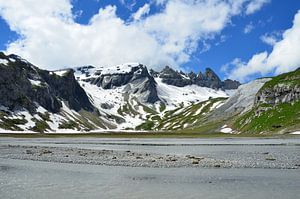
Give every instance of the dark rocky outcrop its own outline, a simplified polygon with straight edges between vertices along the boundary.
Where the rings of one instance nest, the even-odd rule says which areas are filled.
[[[183,72],[179,72],[174,70],[168,66],[167,66],[160,72],[159,77],[162,78],[162,82],[167,84],[176,86],[181,87],[185,86],[190,85],[193,83],[191,79],[186,76]]]
[[[222,87],[224,90],[230,90],[238,88],[241,84],[241,83],[235,80],[227,79],[223,82]]]
[[[10,55],[6,56],[4,53],[0,53],[0,59],[5,60],[6,63],[2,62],[0,65],[0,105],[6,107],[11,111],[26,109],[31,113],[35,112],[38,105],[53,113],[59,112],[62,105],[61,101],[65,101],[71,109],[78,111],[82,109],[89,111],[93,111],[94,109],[85,92],[76,81],[72,70],[67,71],[63,76],[56,75],[55,73],[40,69],[16,55]]]
[[[198,75],[197,75],[193,72],[186,74],[181,71],[180,72],[176,71],[168,66],[167,66],[159,73],[155,72],[151,72],[151,73],[156,75],[161,78],[162,78],[162,82],[166,83],[167,84],[176,86],[181,87],[194,84],[199,86],[211,88],[216,89],[221,89],[225,90],[236,89],[241,85],[238,81],[229,80],[221,81],[220,79],[212,69],[208,68],[206,70],[204,75],[200,71]]]

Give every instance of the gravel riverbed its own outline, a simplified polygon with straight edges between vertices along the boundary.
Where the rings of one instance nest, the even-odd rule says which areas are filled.
[[[84,149],[68,147],[56,147],[29,145],[20,145],[2,144],[0,147],[0,158],[9,159],[15,159],[41,161],[63,163],[86,164],[97,165],[118,166],[141,167],[177,168],[180,167],[195,167],[218,168],[261,168],[284,169],[300,169],[300,153],[295,154],[291,153],[282,153],[279,151],[259,151],[248,152],[242,151],[233,151],[225,155],[207,154],[199,156],[188,154],[179,154],[181,155],[151,153],[130,151],[130,150],[123,151],[119,150],[93,149]]]

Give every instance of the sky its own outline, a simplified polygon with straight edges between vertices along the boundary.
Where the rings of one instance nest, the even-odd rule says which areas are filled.
[[[130,62],[140,62],[156,70],[161,70],[164,66],[168,65],[178,70],[199,72],[210,66],[222,79],[230,78],[241,81],[243,83],[259,77],[276,75],[293,70],[300,67],[300,0],[153,0],[20,0],[0,0],[0,50],[8,54],[14,53],[26,59],[40,68],[52,70],[87,65],[110,67],[119,64]]]

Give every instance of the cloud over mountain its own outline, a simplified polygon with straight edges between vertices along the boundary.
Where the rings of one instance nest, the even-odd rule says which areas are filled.
[[[236,79],[242,81],[246,81],[250,79],[251,75],[259,74],[264,75],[271,73],[275,74],[279,74],[293,70],[300,67],[300,58],[299,54],[300,50],[300,9],[296,15],[295,15],[292,27],[284,32],[281,40],[277,41],[276,40],[272,40],[273,49],[270,53],[266,52],[256,53],[247,63],[239,59],[235,59],[233,62],[226,66],[227,70],[229,69],[229,78]],[[230,71],[229,67],[233,67]]]
[[[6,51],[10,53],[16,53],[38,65],[44,68],[50,69],[87,64],[106,66],[127,62],[141,62],[154,68],[170,65],[177,67],[189,61],[191,56],[197,49],[200,43],[220,33],[230,22],[232,17],[244,13],[250,14],[260,9],[266,0],[254,5],[252,1],[246,0],[203,0],[183,0],[161,1],[150,1],[133,14],[135,20],[127,20],[120,18],[117,14],[117,6],[110,5],[100,9],[90,20],[88,24],[80,24],[75,21],[76,16],[72,12],[72,0],[45,0],[41,1],[31,0],[0,0],[0,15],[9,25],[10,29],[18,33],[20,39],[8,43]],[[163,5],[161,10],[150,15],[150,4],[154,6]]]

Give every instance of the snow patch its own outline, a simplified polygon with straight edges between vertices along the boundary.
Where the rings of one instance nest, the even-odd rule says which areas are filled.
[[[210,108],[210,111],[215,109],[219,107],[224,104],[222,101],[217,101],[219,102],[215,102]]]
[[[208,101],[203,104],[202,105],[195,113],[194,115],[198,115],[202,112],[203,108],[207,106],[210,102]]]
[[[126,63],[124,64],[119,65],[112,67],[106,67],[102,69],[98,69],[99,73],[101,70],[101,75],[110,74],[123,74],[131,72],[132,68],[132,67],[136,67],[140,65],[139,63]]]
[[[5,59],[0,59],[0,64],[8,65],[6,64],[10,63]]]
[[[300,135],[300,131],[296,131],[291,133],[290,134],[296,135]]]
[[[24,118],[27,122],[26,124],[22,125],[16,125],[22,129],[27,130],[35,126],[35,122],[32,121],[32,120],[34,117],[26,110],[23,111],[21,111],[15,114],[14,117],[19,118],[19,119],[24,117]]]
[[[11,62],[15,62],[16,60],[13,58],[9,58],[10,63]]]
[[[61,70],[57,71],[54,71],[49,74],[55,74],[59,76],[63,76],[70,70]]]
[[[32,85],[39,86],[41,85],[41,81],[37,80],[28,79],[30,80],[28,81],[30,81]]]
[[[219,90],[215,90],[210,88],[197,86],[198,85],[190,85],[183,87],[179,87],[163,83],[161,78],[154,78],[157,83],[158,96],[166,102],[166,110],[170,110],[175,108],[182,104],[185,106],[192,105],[190,104],[208,100],[211,96],[213,98],[222,97],[228,97],[228,96],[225,91]]]
[[[220,131],[221,133],[232,134],[233,132],[233,130],[226,125],[222,126],[222,127]]]

